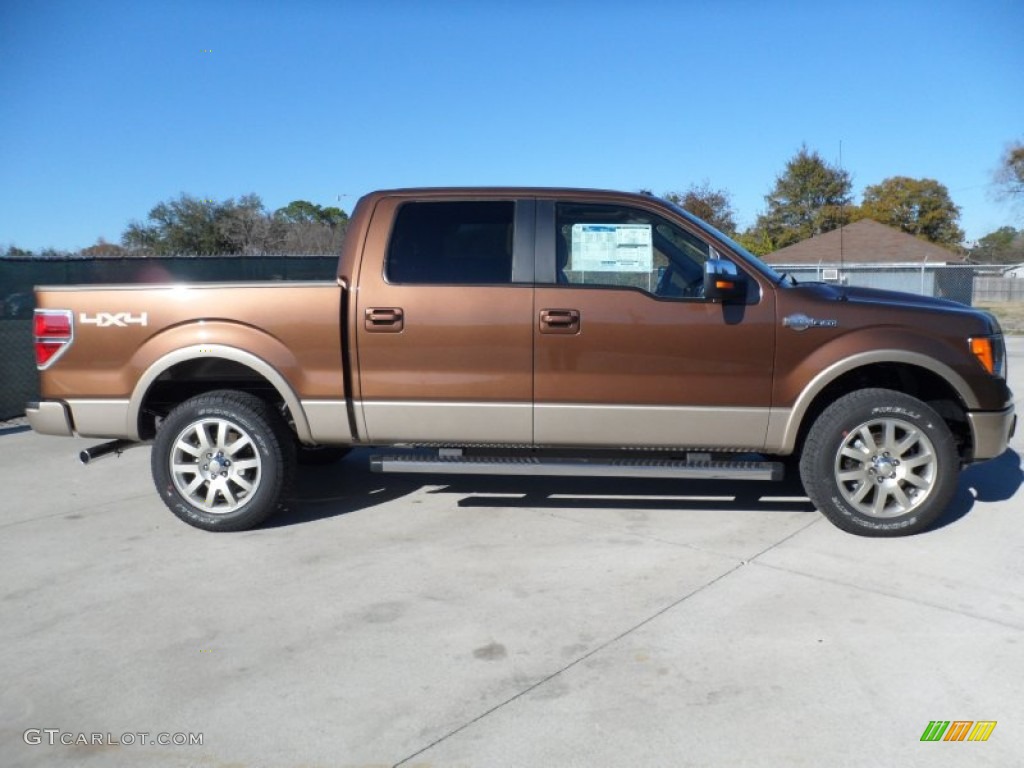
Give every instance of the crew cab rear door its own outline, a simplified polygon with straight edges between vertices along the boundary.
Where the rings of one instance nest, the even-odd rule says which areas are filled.
[[[363,441],[373,443],[532,443],[533,334],[533,244],[534,200],[439,198],[436,194],[422,198],[398,196],[380,199],[371,219],[354,297],[359,382],[356,419],[362,418]]]
[[[750,288],[746,301],[715,303],[703,297],[704,261],[721,256],[724,248],[688,223],[633,201],[613,202],[566,199],[537,201],[537,278],[535,330],[535,440],[538,445],[616,448],[763,448],[769,417],[775,336],[773,291],[752,274],[740,272]]]

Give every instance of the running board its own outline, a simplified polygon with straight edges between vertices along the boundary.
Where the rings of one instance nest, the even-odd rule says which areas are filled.
[[[776,481],[783,479],[784,471],[783,464],[778,462],[693,461],[647,459],[607,459],[467,456],[445,457],[408,455],[404,456],[373,456],[370,460],[371,471],[386,473],[470,474],[491,475],[607,477]]]

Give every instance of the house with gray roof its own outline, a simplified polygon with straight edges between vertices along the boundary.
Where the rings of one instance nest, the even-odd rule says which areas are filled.
[[[778,270],[792,275],[798,280],[810,280],[904,291],[948,298],[970,304],[972,298],[973,270],[959,253],[870,219],[863,219],[841,228],[815,236],[769,254],[764,259]]]
[[[870,219],[862,219],[846,226],[799,242],[770,254],[765,260],[774,265],[857,264],[962,264],[964,259],[953,251]]]

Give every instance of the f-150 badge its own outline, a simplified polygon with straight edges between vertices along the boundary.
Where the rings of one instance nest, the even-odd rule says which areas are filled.
[[[787,316],[783,320],[783,325],[797,331],[803,331],[812,328],[820,327],[825,328],[832,328],[838,326],[838,321],[834,319],[815,319],[802,314],[795,314]]]
[[[113,327],[126,327],[130,325],[146,326],[148,323],[148,313],[144,312],[137,315],[133,315],[128,312],[111,313],[101,312],[91,316],[81,311],[79,318],[80,323],[95,325],[100,328]]]

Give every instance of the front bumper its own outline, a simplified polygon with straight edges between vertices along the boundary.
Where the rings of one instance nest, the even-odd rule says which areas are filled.
[[[973,461],[982,461],[1000,456],[1007,449],[1009,442],[1015,431],[1016,419],[1013,404],[1001,411],[991,412],[968,412],[967,416],[973,439]]]

